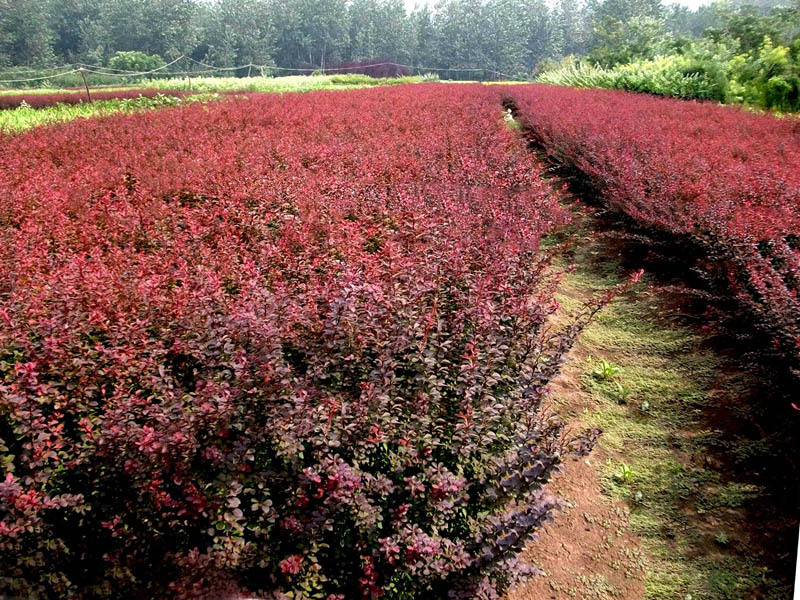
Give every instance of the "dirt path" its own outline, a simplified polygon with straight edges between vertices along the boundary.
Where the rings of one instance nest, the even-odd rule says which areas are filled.
[[[753,599],[784,600],[790,597],[795,525],[781,514],[777,497],[761,483],[770,452],[751,425],[745,406],[760,390],[733,360],[708,344],[707,336],[684,314],[678,298],[646,276],[642,285],[611,306],[584,332],[561,376],[553,385],[558,410],[573,427],[600,426],[604,431],[600,444],[587,460],[570,461],[551,487],[571,504],[527,550],[527,558],[547,573],[509,594],[508,600],[582,599],[735,600]],[[559,300],[566,315],[625,275],[619,241],[596,233],[609,230],[609,223],[576,202],[575,252],[571,259],[578,268],[564,280]]]

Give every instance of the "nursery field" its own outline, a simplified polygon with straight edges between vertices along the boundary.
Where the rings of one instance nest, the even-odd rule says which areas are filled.
[[[82,88],[66,88],[16,89],[0,90],[0,133],[17,133],[45,125],[101,116],[107,116],[114,113],[157,109],[177,105],[182,100],[189,102],[223,100],[230,94],[306,92],[324,90],[351,90],[370,87],[390,86],[421,82],[423,77],[373,77],[357,74],[338,74],[271,77],[208,77],[151,79],[120,87],[91,88],[89,94]]]
[[[717,335],[736,341],[723,360],[773,372],[759,397],[760,452],[772,451],[800,422],[787,390],[800,369],[800,310],[798,306],[800,163],[798,122],[718,107],[615,93],[531,86],[417,84],[298,94],[232,94],[217,102],[181,102],[156,111],[110,114],[0,136],[0,490],[0,595],[47,598],[257,597],[303,599],[560,598],[780,598],[790,575],[750,546],[746,555],[728,541],[702,553],[680,526],[696,492],[716,524],[750,519],[740,529],[769,528],[752,513],[716,510],[718,497],[732,489],[750,489],[747,501],[771,504],[770,479],[707,465],[690,485],[672,455],[689,447],[662,440],[700,438],[704,414],[686,399],[702,393],[722,404],[709,379],[721,360],[702,341]],[[534,534],[585,536],[597,554],[607,542],[597,528],[557,534],[560,514],[576,506],[568,490],[637,518],[617,529],[631,563],[618,583],[611,570],[577,573],[583,592],[553,569],[573,565]],[[671,335],[642,302],[660,275],[641,272],[677,263],[669,272],[704,300],[691,306],[705,325]],[[617,247],[596,278],[600,221],[585,217],[587,203],[602,207],[648,251],[627,257]],[[773,520],[792,530],[797,503],[791,502]],[[674,365],[691,345],[697,369]],[[615,465],[612,472],[591,470],[595,455]],[[632,384],[611,360],[627,355]],[[585,465],[595,475],[576,480],[574,465]],[[578,359],[591,364],[588,378],[575,373]],[[547,592],[536,592],[530,581],[548,581]]]
[[[152,98],[159,94],[180,97],[187,95],[186,92],[162,91],[151,89],[131,90],[105,91],[95,91],[87,97],[86,91],[75,91],[51,93],[21,94],[8,94],[0,95],[0,110],[6,110],[15,109],[25,105],[35,109],[52,107],[60,104],[75,105],[95,101],[121,100],[136,99],[141,97]]]
[[[712,292],[736,301],[737,306],[715,318],[748,320],[768,338],[764,359],[773,364],[784,363],[788,371],[800,372],[800,211],[800,120],[776,118],[713,105],[607,91],[588,91],[545,86],[508,88],[508,99],[532,138],[552,160],[577,172],[600,194],[607,207],[626,215],[637,225],[668,235],[684,267],[701,278]]]

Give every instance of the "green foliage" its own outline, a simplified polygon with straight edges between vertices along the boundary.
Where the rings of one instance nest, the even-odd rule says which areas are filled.
[[[146,83],[146,87],[167,90],[177,90],[207,92],[255,92],[259,93],[286,92],[301,92],[318,90],[353,89],[357,88],[406,83],[416,83],[421,81],[421,77],[404,77],[380,79],[358,74],[327,75],[237,78],[214,77],[192,78],[190,83],[186,78],[155,79]]]
[[[621,368],[613,363],[602,358],[592,371],[592,376],[596,379],[603,381],[611,381],[617,374],[621,373]]]
[[[725,44],[708,42],[690,44],[682,53],[636,61],[610,68],[605,68],[585,62],[574,62],[561,65],[540,75],[539,82],[576,87],[619,89],[687,99],[694,99],[745,104],[754,107],[787,112],[800,110],[800,64],[796,48],[800,46],[797,42],[791,47],[774,44],[768,36],[757,49],[744,54],[733,54]]]
[[[614,399],[620,404],[626,404],[633,393],[631,389],[625,386],[620,382],[616,381],[612,389],[611,394]]]
[[[0,66],[11,65],[30,67],[38,67],[45,66],[53,60],[53,35],[48,25],[48,0],[0,0]]]
[[[47,108],[36,109],[26,105],[15,109],[0,111],[0,134],[9,133],[18,133],[42,126],[71,121],[82,118],[90,118],[122,112],[133,112],[177,106],[185,102],[204,102],[218,100],[220,96],[213,94],[203,94],[182,98],[161,94],[151,97],[141,97],[118,100],[106,100],[74,105],[62,104]]]
[[[796,54],[791,47],[775,44],[770,37],[765,37],[761,45],[756,49],[736,57],[732,62],[732,84],[734,100],[759,107],[787,112],[800,110],[800,63]]]
[[[800,111],[800,2],[789,8],[774,8],[768,11],[751,8],[732,8],[728,5],[717,3],[694,12],[672,6],[664,15],[653,2],[622,3],[616,0],[607,0],[594,12],[592,49],[587,59],[541,65],[539,81],[555,85],[618,89],[682,98],[745,104],[752,107],[787,112]],[[678,37],[699,34],[704,36],[696,40]]]
[[[592,62],[605,66],[610,66],[627,63],[644,58],[653,58],[658,51],[658,47],[666,33],[665,27],[664,8],[659,0],[605,0],[595,11],[592,22],[593,30],[592,48],[589,57]]]
[[[634,478],[635,474],[632,467],[626,463],[622,462],[614,473],[613,477],[615,481],[621,484],[627,484],[632,482]]]
[[[165,62],[160,56],[154,55],[150,55],[137,51],[118,51],[108,62],[109,68],[119,71],[142,72],[146,72],[161,68],[165,66]]]

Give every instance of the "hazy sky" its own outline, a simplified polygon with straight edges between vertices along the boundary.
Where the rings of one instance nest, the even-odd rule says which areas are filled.
[[[711,0],[664,0],[665,5],[674,2],[694,9],[703,4],[709,4]],[[413,9],[416,5],[427,4],[434,4],[436,0],[404,0],[407,8],[409,10]]]

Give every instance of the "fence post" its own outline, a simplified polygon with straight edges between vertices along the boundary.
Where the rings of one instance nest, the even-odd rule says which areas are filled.
[[[188,83],[188,90],[192,92],[192,83],[189,71],[189,63],[188,59],[185,55],[184,58],[184,67],[186,76]]]
[[[88,103],[89,102],[91,102],[91,97],[85,70],[83,67],[80,67],[79,71],[82,77],[84,84],[87,96]]]

